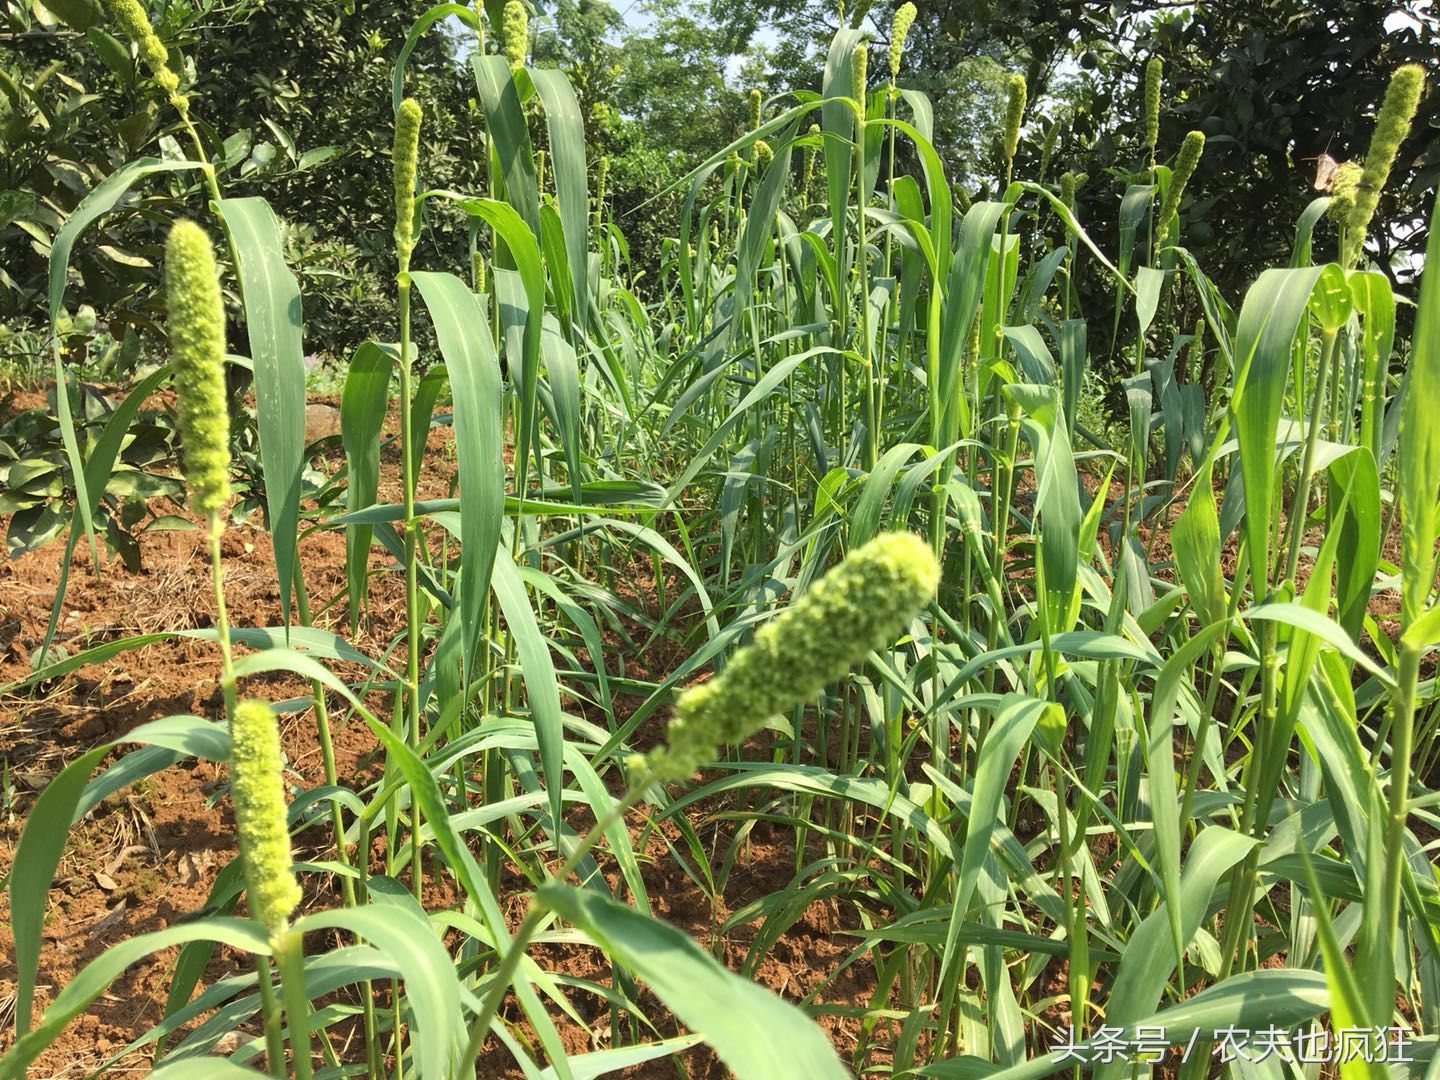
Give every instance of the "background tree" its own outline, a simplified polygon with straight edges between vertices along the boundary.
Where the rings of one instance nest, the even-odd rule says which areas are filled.
[[[1138,81],[1145,59],[1156,54],[1166,61],[1160,143],[1162,153],[1173,153],[1188,129],[1206,133],[1207,148],[1184,205],[1187,243],[1203,251],[1226,293],[1237,296],[1263,266],[1285,261],[1292,238],[1288,227],[1314,195],[1316,158],[1325,151],[1340,161],[1364,153],[1374,113],[1392,71],[1406,63],[1422,63],[1431,76],[1412,135],[1402,149],[1379,212],[1390,228],[1375,230],[1372,253],[1381,267],[1403,280],[1425,241],[1424,206],[1440,172],[1440,16],[1427,0],[1213,0],[1193,5],[1159,3],[1113,4],[1106,0],[935,0],[920,7],[906,50],[902,84],[928,92],[936,106],[936,141],[954,175],[975,188],[987,188],[1002,93],[997,71],[1021,71],[1029,84],[1025,154],[1038,155],[1046,126],[1060,123],[1054,157],[1092,178],[1080,201],[1087,225],[1100,236],[1110,235],[1122,176],[1141,164]],[[775,33],[774,66],[788,88],[817,86],[826,46],[838,22],[837,5],[821,0],[712,0],[710,10],[731,49],[740,49],[763,33]],[[847,8],[846,23],[870,29],[876,42],[886,42],[895,5],[862,2]]]
[[[264,196],[288,226],[289,260],[304,281],[308,349],[340,353],[369,336],[392,336],[388,261],[390,72],[416,11],[398,0],[353,0],[348,4],[274,0],[223,7],[198,0],[179,0],[151,13],[162,41],[194,61],[184,77],[208,150],[224,171],[227,194]],[[0,59],[14,86],[30,85],[37,94],[3,94],[17,137],[8,140],[3,187],[32,197],[9,204],[31,212],[24,219],[0,213],[8,317],[44,311],[37,299],[50,239],[72,207],[117,165],[140,154],[181,154],[176,119],[147,79],[135,77],[130,45],[108,35],[102,20],[85,37],[35,4],[1,0],[6,19]],[[163,221],[206,197],[198,182],[179,173],[148,181],[101,225],[111,242],[81,262],[74,302],[93,303],[112,324],[150,329]],[[484,154],[472,85],[459,63],[463,41],[442,29],[422,36],[410,62],[411,94],[421,101],[428,118],[422,165],[428,184],[473,189]],[[431,242],[458,258],[466,234],[460,216],[435,207],[428,223]],[[59,108],[68,120],[59,131],[42,116]]]

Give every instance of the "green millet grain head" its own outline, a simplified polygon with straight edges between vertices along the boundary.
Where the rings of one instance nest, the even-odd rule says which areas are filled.
[[[596,199],[597,205],[603,205],[606,193],[606,188],[610,166],[610,159],[606,156],[602,156],[599,160],[597,167],[596,192]]]
[[[1068,208],[1073,209],[1075,201],[1076,187],[1076,179],[1074,173],[1066,170],[1059,178],[1059,200]]]
[[[135,43],[142,58],[156,82],[172,99],[178,98],[178,78],[169,66],[167,50],[156,34],[145,11],[138,0],[106,0],[105,7],[111,20]]]
[[[1330,194],[1331,202],[1327,210],[1329,216],[1342,223],[1346,223],[1355,203],[1356,193],[1364,171],[1363,167],[1359,162],[1344,162],[1337,167],[1331,180]]]
[[[775,618],[758,629],[750,645],[738,651],[719,676],[681,693],[668,729],[666,746],[653,751],[644,759],[653,780],[686,780],[704,763],[714,759],[717,746],[739,744],[771,717],[815,697],[825,686],[839,680],[871,651],[887,646],[934,593],[940,570],[928,545],[915,534],[900,532],[884,534],[854,551]]]
[[[1360,256],[1366,234],[1400,147],[1409,132],[1424,86],[1424,71],[1419,65],[1411,64],[1397,69],[1391,79],[1377,118],[1363,170],[1346,223],[1346,248],[1342,262],[1351,267]]]
[[[1153,153],[1158,141],[1161,87],[1163,72],[1163,63],[1160,57],[1152,57],[1146,64],[1144,77],[1143,104],[1143,113],[1145,129],[1145,147]]]
[[[414,192],[418,159],[418,146],[422,115],[420,105],[412,98],[404,99],[396,113],[392,160],[396,215],[394,234],[401,271],[407,270],[413,249]]]
[[[972,200],[969,194],[964,188],[959,181],[952,183],[951,188],[952,196],[956,205],[961,213],[968,212],[972,205]]]
[[[293,872],[280,744],[276,717],[269,703],[251,698],[237,703],[230,725],[231,750],[230,759],[231,795],[252,916],[274,931],[282,930],[301,899],[301,891]]]
[[[477,250],[472,253],[472,276],[474,284],[474,291],[477,295],[485,292],[486,280],[485,263],[483,253]]]
[[[917,12],[914,3],[906,2],[897,9],[893,17],[889,48],[889,68],[892,84],[897,78],[904,51],[906,38],[915,20]]]
[[[1060,122],[1058,118],[1052,120],[1048,127],[1043,141],[1037,174],[1036,181],[1043,182],[1049,168],[1057,141],[1060,128]]]
[[[1004,137],[1004,151],[1007,162],[1013,159],[1018,148],[1020,131],[1027,98],[1027,84],[1023,75],[1013,73],[1007,83],[1007,95]]]
[[[761,125],[763,96],[761,90],[753,87],[749,93],[750,115],[750,130],[756,130]]]
[[[168,324],[186,479],[192,508],[206,515],[220,511],[229,500],[229,419],[226,397],[224,311],[213,247],[202,227],[184,219],[173,226],[167,241],[164,269],[167,299]]]
[[[755,142],[755,162],[757,166],[762,168],[768,165],[773,158],[773,150],[769,143],[762,139]]]
[[[851,58],[852,96],[864,110],[867,98],[868,78],[868,44],[862,40],[855,48]]]
[[[503,50],[511,69],[516,70],[523,67],[528,50],[528,12],[522,0],[508,0],[503,9],[502,22],[502,36]]]
[[[1206,137],[1199,131],[1191,131],[1185,137],[1173,168],[1169,187],[1159,215],[1161,238],[1168,236],[1171,219],[1178,210],[1186,185],[1193,174],[1203,152]]]

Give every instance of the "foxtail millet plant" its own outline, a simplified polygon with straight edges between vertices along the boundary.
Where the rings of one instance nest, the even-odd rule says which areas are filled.
[[[109,16],[136,45],[141,57],[156,83],[178,107],[183,98],[179,93],[179,79],[169,65],[168,51],[156,34],[143,7],[137,0],[105,0],[105,7]]]
[[[667,730],[667,744],[630,759],[627,789],[574,848],[550,881],[563,884],[609,828],[655,784],[689,780],[698,768],[714,758],[717,746],[739,744],[773,716],[807,700],[843,676],[870,652],[891,642],[935,593],[941,570],[928,544],[910,532],[884,533],[854,551],[754,635],[752,642],[736,652],[720,676],[682,692]],[[475,1022],[465,1060],[473,1060],[546,909],[534,898],[516,933]]]
[[[1342,266],[1354,266],[1361,254],[1368,229],[1401,145],[1409,133],[1424,86],[1424,69],[1417,63],[1398,68],[1392,76],[1379,112],[1364,163],[1362,175],[1356,187],[1354,200],[1346,221],[1346,246],[1342,256]]]
[[[289,929],[289,920],[303,895],[293,872],[281,749],[276,714],[269,703],[255,698],[237,702],[230,716],[230,794],[251,916],[266,926],[279,968],[290,1039],[292,1070],[302,1080],[311,1076],[310,1045],[307,1027],[308,1010],[300,936]],[[267,1002],[266,1015],[271,1072],[283,1063],[282,1051],[278,1047],[278,1021],[273,1003]],[[269,983],[268,965],[262,962],[259,977],[263,985]]]
[[[1059,117],[1051,118],[1042,142],[1038,166],[1035,177],[1036,182],[1043,183],[1048,173],[1058,139],[1061,123]]]
[[[1058,182],[1059,191],[1058,193],[1060,201],[1068,208],[1073,210],[1077,185],[1075,174],[1067,170],[1060,175]]]
[[[398,733],[408,740],[412,748],[419,745],[421,716],[420,697],[420,640],[422,616],[419,585],[418,549],[422,534],[420,522],[415,513],[415,487],[417,439],[410,407],[412,399],[411,284],[409,269],[413,248],[413,227],[419,139],[422,115],[418,102],[408,97],[397,108],[391,158],[395,203],[395,237],[397,252],[397,310],[400,334],[399,377],[403,531],[407,631],[405,677],[397,692],[394,720]],[[412,886],[417,900],[422,893],[423,881],[418,806],[412,824]],[[393,815],[389,821],[391,838],[395,837]],[[510,22],[507,4],[507,31]],[[423,433],[417,437],[423,443]]]

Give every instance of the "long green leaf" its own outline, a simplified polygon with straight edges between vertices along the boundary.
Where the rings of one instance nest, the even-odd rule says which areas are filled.
[[[395,361],[391,352],[373,342],[365,342],[357,349],[351,359],[341,397],[340,420],[342,443],[346,457],[346,509],[351,514],[374,505],[378,492],[380,461],[380,441],[389,398],[390,383]],[[368,572],[372,527],[368,524],[346,525],[346,567],[350,628],[354,632],[368,594]]]
[[[824,1032],[799,1010],[755,984],[727,970],[683,932],[594,892],[549,884],[538,891],[536,900],[586,932],[610,957],[635,972],[680,1020],[703,1037],[736,1076],[745,1080],[780,1080],[787,1077],[848,1078]]]
[[[500,370],[485,312],[474,293],[455,275],[416,271],[411,276],[429,310],[451,382],[454,405],[454,425],[461,492],[460,513],[466,542],[461,547],[461,576],[457,595],[463,628],[463,655],[467,670],[477,650],[503,516],[505,475],[502,456],[501,383]]]
[[[219,204],[233,250],[245,305],[245,317],[255,378],[256,411],[270,532],[276,568],[282,622],[289,626],[291,593],[296,581],[299,508],[303,466],[306,403],[301,296],[297,281],[284,261],[280,225],[268,203],[257,197],[223,199]]]

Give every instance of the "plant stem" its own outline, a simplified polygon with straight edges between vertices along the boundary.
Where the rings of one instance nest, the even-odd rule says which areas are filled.
[[[309,1002],[305,989],[302,934],[287,928],[281,930],[274,936],[275,956],[280,975],[291,1051],[291,1062],[296,1080],[311,1080],[313,1075],[311,1059],[311,1045],[308,1026]]]
[[[410,305],[411,285],[407,266],[402,268],[398,276],[398,305],[400,328],[400,402],[402,474],[403,532],[406,581],[407,650],[405,688],[404,735],[410,748],[417,749],[420,740],[419,660],[420,644],[420,625],[417,546],[417,521],[414,514],[415,452],[411,405],[412,391]],[[423,883],[422,853],[420,839],[421,822],[419,805],[411,802],[412,888],[417,901],[421,898]],[[397,709],[397,723],[401,714]]]
[[[260,956],[257,960],[257,978],[266,1043],[267,1067],[271,1076],[281,1080],[286,1078],[284,1045],[280,1004],[273,987],[269,959]]]
[[[518,968],[530,940],[538,930],[547,909],[536,903],[532,894],[527,914],[508,945],[478,1014],[471,1026],[469,1042],[462,1062],[475,1060]],[[646,776],[642,775],[633,780],[623,795],[613,803],[575,847],[560,868],[548,877],[549,883],[564,883],[607,831],[639,799],[648,786]]]
[[[1312,394],[1308,429],[1296,493],[1289,518],[1286,579],[1293,580],[1297,570],[1312,483],[1312,471],[1320,429],[1323,422],[1322,411],[1325,399],[1325,391],[1337,339],[1336,331],[1325,329],[1319,367]]]

